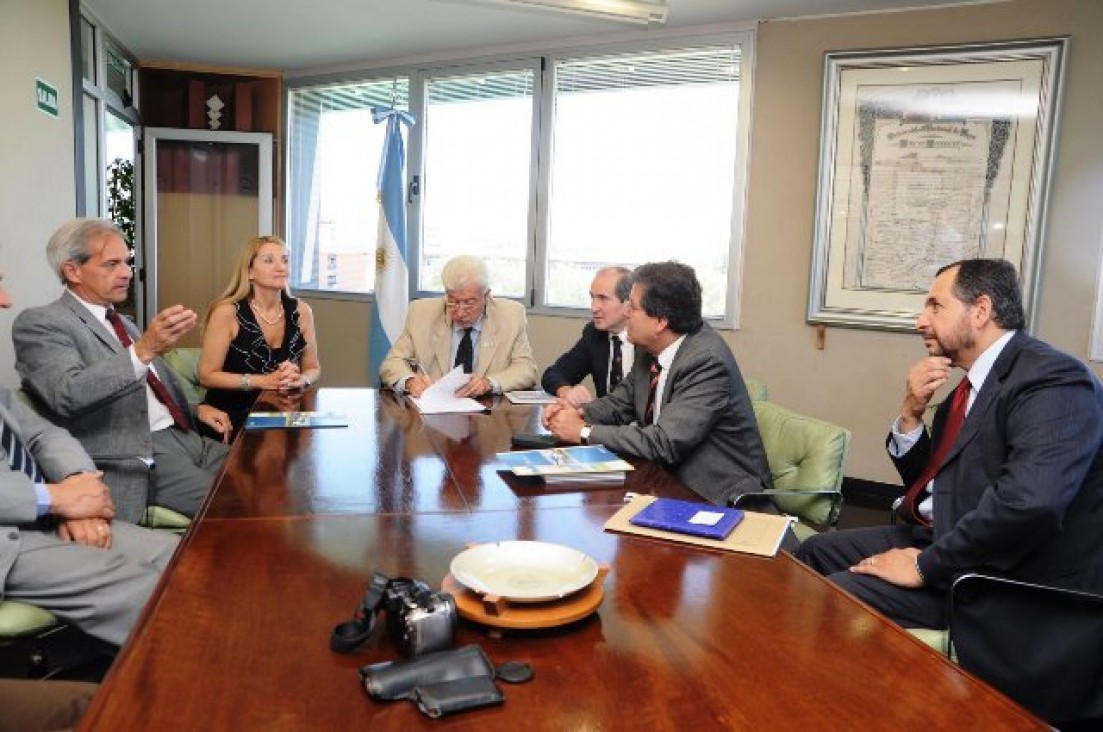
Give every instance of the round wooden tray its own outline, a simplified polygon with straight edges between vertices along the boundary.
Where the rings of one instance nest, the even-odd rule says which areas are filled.
[[[458,612],[461,617],[496,628],[523,629],[536,629],[560,626],[586,617],[596,611],[604,597],[603,587],[604,581],[610,570],[609,565],[599,565],[596,578],[589,586],[563,599],[534,603],[511,602],[507,599],[493,595],[480,595],[467,588],[455,579],[451,573],[447,574],[442,581],[442,589],[454,596]]]

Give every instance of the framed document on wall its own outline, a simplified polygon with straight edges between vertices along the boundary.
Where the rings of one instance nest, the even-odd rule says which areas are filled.
[[[871,52],[843,52],[826,54],[819,184],[808,315],[809,322],[894,330],[911,330],[938,267],[969,257],[1008,258],[1019,270],[1028,322],[1032,324],[1063,59],[1067,39]]]

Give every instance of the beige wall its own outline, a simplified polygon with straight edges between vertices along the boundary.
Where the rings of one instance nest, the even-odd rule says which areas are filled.
[[[46,265],[44,244],[57,225],[75,213],[73,120],[67,0],[0,0],[0,97],[3,101],[3,121],[0,128],[0,266],[5,272],[4,283],[18,307],[41,304],[56,297],[61,287]],[[10,329],[16,309],[0,313],[0,386],[17,386]],[[55,119],[36,110],[35,77],[43,79],[59,90],[60,117]]]
[[[1094,0],[1020,0],[1010,3],[921,12],[764,24],[758,35],[747,228],[743,328],[729,339],[746,373],[761,377],[769,386],[771,399],[849,427],[856,437],[847,475],[894,482],[895,476],[882,450],[885,431],[899,404],[907,367],[924,353],[916,335],[828,328],[825,350],[816,351],[814,329],[804,323],[810,273],[822,100],[823,53],[835,50],[885,48],[1067,35],[1071,37],[1041,273],[1037,335],[1082,358],[1087,357],[1103,212],[1103,96],[1100,92],[1100,75],[1103,70],[1103,4]]]

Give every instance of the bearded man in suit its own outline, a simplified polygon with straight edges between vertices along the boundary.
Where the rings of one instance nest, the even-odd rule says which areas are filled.
[[[946,594],[953,579],[967,571],[985,571],[1013,579],[1097,592],[1103,590],[1103,433],[1103,387],[1083,363],[1022,332],[1025,322],[1017,275],[1012,265],[1004,260],[969,259],[939,269],[916,324],[929,354],[910,368],[902,409],[887,438],[888,451],[908,490],[896,525],[824,533],[805,542],[798,553],[801,559],[905,627],[946,628]],[[955,392],[963,407],[963,421],[945,446],[941,444],[950,427],[953,398],[944,400],[929,432],[922,420],[937,389],[947,384],[955,367],[967,371]]]
[[[579,408],[562,399],[546,408],[543,422],[561,442],[602,444],[615,452],[649,459],[674,472],[684,484],[714,504],[722,505],[744,493],[765,490],[773,483],[748,391],[731,349],[701,317],[701,287],[691,267],[675,262],[645,263],[630,274],[627,336],[636,349],[633,369],[617,389]]]

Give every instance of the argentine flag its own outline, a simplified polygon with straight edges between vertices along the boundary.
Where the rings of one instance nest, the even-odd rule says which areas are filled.
[[[377,246],[375,254],[375,303],[369,350],[369,382],[376,382],[382,361],[403,329],[409,303],[408,288],[409,276],[406,260],[405,160],[402,125],[413,125],[414,119],[409,113],[385,107],[372,107],[373,121],[377,124],[385,120],[387,128],[377,182],[379,210]]]

